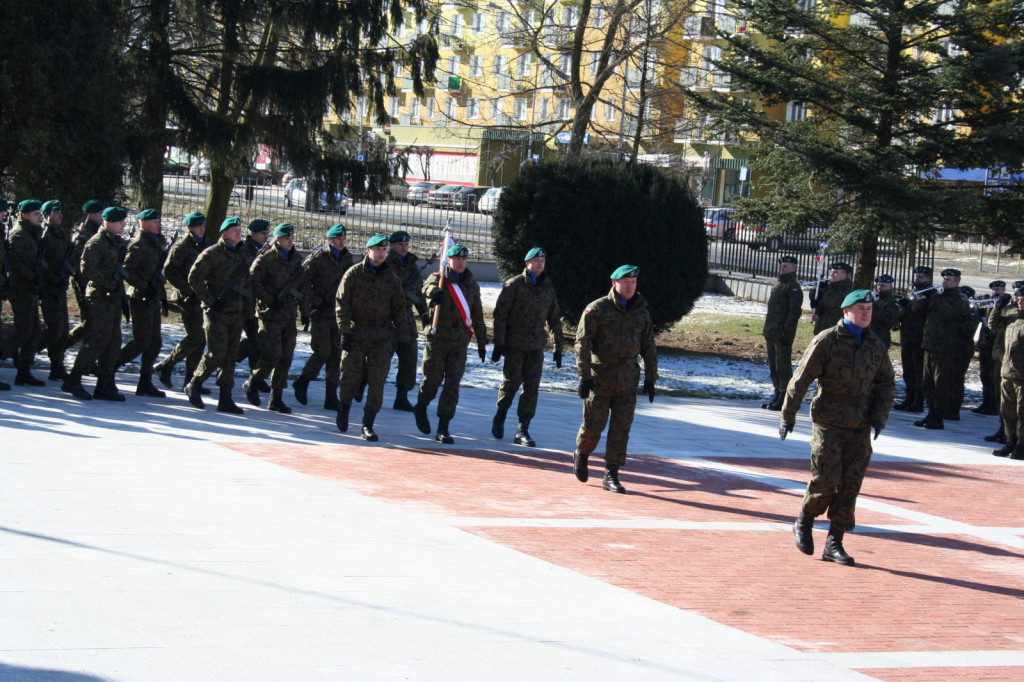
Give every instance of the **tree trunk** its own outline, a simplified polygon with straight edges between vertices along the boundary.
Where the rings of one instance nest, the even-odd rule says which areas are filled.
[[[873,282],[877,265],[878,237],[876,233],[864,234],[859,243],[859,251],[854,284],[854,289],[867,289],[872,290],[874,287]]]
[[[216,240],[219,235],[219,226],[227,216],[229,203],[235,180],[235,174],[230,170],[233,166],[222,159],[210,157],[210,186],[204,211],[207,219],[208,231],[213,230],[211,237]]]
[[[146,63],[154,65],[152,72],[147,75],[148,85],[139,127],[145,133],[133,196],[134,203],[140,208],[161,208],[163,201],[163,170],[167,143],[166,128],[168,113],[167,89],[165,85],[170,79],[170,46],[167,34],[170,17],[170,0],[153,0],[149,6],[150,11],[144,29],[148,35],[150,58]]]

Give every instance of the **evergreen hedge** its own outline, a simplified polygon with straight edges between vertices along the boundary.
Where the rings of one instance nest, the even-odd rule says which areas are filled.
[[[610,291],[610,274],[621,264],[639,265],[638,291],[646,298],[657,330],[665,330],[688,313],[702,292],[707,276],[707,247],[701,207],[684,185],[649,165],[630,166],[603,161],[577,160],[560,162],[546,162],[526,169],[503,190],[493,221],[496,260],[507,278],[522,271],[524,254],[535,245],[547,249],[546,272],[553,278],[566,323],[574,329],[586,305]]]

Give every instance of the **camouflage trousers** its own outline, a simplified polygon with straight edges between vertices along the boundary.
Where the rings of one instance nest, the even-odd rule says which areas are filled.
[[[780,392],[785,392],[793,373],[792,358],[792,342],[786,343],[781,341],[766,338],[765,341],[770,374],[774,389]]]
[[[392,342],[385,340],[372,341],[368,340],[354,341],[353,349],[344,353],[341,362],[340,403],[350,405],[359,386],[365,381],[367,386],[367,391],[364,406],[364,414],[376,415],[383,405],[383,392],[391,362],[392,350]]]
[[[610,467],[622,467],[626,464],[628,439],[634,415],[640,372],[639,366],[636,360],[621,364],[595,368],[595,388],[583,403],[583,421],[576,437],[576,447],[581,453],[590,454],[597,446],[604,428],[608,426],[605,456],[606,465]]]
[[[244,321],[244,314],[235,312],[204,311],[204,327],[207,349],[194,374],[194,379],[203,382],[217,370],[217,386],[230,391],[235,382],[234,375],[239,344]]]
[[[44,326],[39,341],[39,348],[46,349],[51,363],[51,367],[63,366],[69,337],[69,323],[67,294],[66,289],[58,288],[44,291],[40,299],[40,306],[42,311]]]
[[[922,386],[924,396],[927,401],[929,409],[935,411],[941,416],[954,406],[956,392],[956,383],[959,377],[960,367],[960,361],[957,357],[944,353],[940,353],[924,350],[924,372]]]
[[[259,339],[260,349],[253,376],[256,381],[271,376],[271,388],[276,390],[287,388],[288,373],[294,356],[297,333],[295,320],[277,321],[266,320],[261,318],[259,322]],[[249,362],[253,361],[252,355]]]
[[[399,391],[407,392],[416,387],[416,371],[418,360],[418,347],[416,333],[416,319],[409,308],[407,314],[407,322],[410,335],[410,341],[403,343],[394,341],[394,351],[398,359],[398,369],[395,383]]]
[[[802,503],[802,513],[807,518],[814,518],[826,512],[831,523],[840,530],[851,531],[855,526],[855,506],[872,454],[869,427],[849,428],[822,425],[815,423],[812,427],[811,440],[811,476]]]
[[[453,340],[444,340],[433,338],[428,335],[422,368],[423,378],[420,385],[417,402],[431,402],[441,387],[441,393],[436,412],[437,416],[450,419],[454,417],[459,399],[459,388],[467,360],[468,338]]]
[[[130,303],[133,337],[120,351],[119,364],[124,365],[141,355],[140,366],[140,376],[144,377],[153,375],[153,365],[159,355],[162,346],[161,327],[161,302],[157,300],[143,300],[139,298],[131,298]]]
[[[993,356],[990,357],[989,369],[990,373],[990,382],[992,386],[992,397],[994,401],[994,405],[998,410],[1000,407],[1002,396],[1001,386],[1002,382],[1001,372],[1002,366],[1002,358]]]
[[[1019,442],[1024,442],[1024,381],[1003,378],[1001,382],[1001,394],[1000,415],[1003,421],[1004,434],[1010,438],[1017,438]]]
[[[117,371],[122,338],[120,321],[122,316],[121,299],[119,294],[108,296],[101,293],[88,298],[88,315],[83,321],[82,345],[73,367],[73,373],[84,374],[89,371],[93,362],[97,363],[97,376],[112,375]]]
[[[310,317],[310,345],[312,353],[306,362],[301,373],[302,378],[313,381],[318,375],[321,368],[326,367],[325,374],[326,383],[330,385],[338,385],[340,381],[341,367],[341,337],[333,308],[326,310],[315,310]]]
[[[14,323],[14,332],[12,340],[12,355],[17,366],[27,366],[33,363],[39,344],[41,326],[38,309],[39,303],[39,297],[30,291],[17,289],[11,289],[8,297],[13,315]]]
[[[504,355],[503,374],[504,380],[499,389],[497,404],[498,410],[506,412],[510,409],[517,391],[522,387],[517,410],[517,415],[520,421],[532,419],[536,412],[540,382],[542,375],[544,348],[528,351],[510,349]]]
[[[237,354],[237,362],[241,362],[247,359],[251,369],[255,370],[260,363],[260,357],[262,350],[261,343],[259,338],[260,328],[260,321],[256,315],[247,313],[242,327],[244,335],[239,344]]]
[[[202,359],[206,340],[204,328],[204,318],[202,308],[198,303],[188,304],[180,303],[181,318],[185,331],[185,335],[175,346],[161,364],[166,364],[173,368],[178,362],[184,361],[186,365],[186,377],[191,378]]]

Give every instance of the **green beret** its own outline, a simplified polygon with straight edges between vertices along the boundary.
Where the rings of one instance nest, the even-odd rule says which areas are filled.
[[[841,305],[841,308],[847,308],[859,303],[873,303],[873,297],[870,291],[865,289],[861,289],[859,290],[854,290],[845,297]]]
[[[1024,298],[1024,286],[1019,287],[1015,288],[1014,292],[1014,296],[1016,297],[1020,297]]]
[[[137,215],[137,219],[140,221],[155,220],[161,218],[159,211],[155,209],[147,209],[140,211]]]
[[[996,280],[991,282],[988,286],[990,289],[999,287],[1006,288],[1006,282],[1001,280]]]
[[[449,248],[446,254],[447,257],[468,257],[469,253],[468,248],[462,245],[455,244]]]
[[[184,217],[184,223],[186,227],[192,227],[204,225],[206,221],[205,215],[200,212],[192,212]]]
[[[285,222],[286,223],[281,223],[276,226],[273,233],[275,238],[286,237],[290,237],[294,235],[295,228],[293,224]]]
[[[262,219],[256,219],[251,221],[247,228],[250,233],[255,234],[269,231],[270,227],[269,221]]]
[[[972,287],[968,286],[960,286],[959,290],[961,294],[965,294],[969,297],[973,298],[976,294],[976,291]]]
[[[127,211],[119,207],[113,206],[105,209],[102,214],[103,220],[109,222],[117,222],[125,220],[127,216]]]
[[[32,199],[27,199],[19,203],[18,208],[18,212],[25,213],[40,210],[42,206],[42,202]]]
[[[105,202],[97,199],[87,201],[83,204],[82,209],[83,212],[88,214],[100,212],[106,207]]]
[[[1019,288],[1024,287],[1024,280],[1019,280],[1014,282],[1013,282],[1012,286],[1015,290]]]
[[[914,274],[926,274],[930,276],[933,274],[933,269],[928,266],[916,266],[913,271]]]
[[[339,223],[334,225],[333,225],[327,230],[326,237],[328,238],[347,237],[347,232],[346,228],[343,224]]]
[[[368,239],[366,243],[366,248],[376,247],[381,246],[386,246],[388,243],[388,237],[383,234],[375,234]]]
[[[237,216],[232,216],[225,218],[223,222],[221,223],[219,231],[222,232],[232,227],[238,226],[239,228],[241,225],[241,219]]]
[[[538,247],[534,247],[528,251],[523,261],[529,261],[537,257],[546,257],[546,252],[544,248]]]
[[[895,282],[894,278],[890,275],[886,274],[881,274],[883,275],[876,276],[874,280],[877,283],[890,283],[890,284]]]
[[[0,211],[5,211],[9,210],[10,204],[5,198],[0,197]]]
[[[408,232],[402,231],[397,231],[392,233],[388,239],[388,243],[410,242],[411,238]]]
[[[796,257],[788,255],[784,255],[779,258],[779,263],[788,263],[797,264],[798,261]]]
[[[62,211],[62,203],[58,200],[51,200],[43,203],[41,210],[44,215],[49,215],[56,211]]]
[[[853,268],[848,263],[842,262],[835,262],[829,265],[830,270],[837,270],[841,269],[846,271],[848,273],[853,273]]]
[[[625,278],[635,278],[638,276],[639,268],[638,266],[630,265],[622,265],[612,273],[610,279],[613,280],[619,280]]]
[[[941,276],[945,277],[948,276],[957,277],[961,277],[961,272],[954,268],[948,268],[941,271]]]

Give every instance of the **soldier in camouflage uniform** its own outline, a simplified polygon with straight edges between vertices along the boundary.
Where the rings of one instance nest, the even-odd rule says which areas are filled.
[[[38,346],[41,329],[38,310],[39,296],[42,286],[44,248],[41,210],[42,202],[35,200],[24,200],[18,206],[20,217],[18,224],[9,234],[9,277],[8,296],[14,320],[13,354],[17,371],[14,383],[20,386],[44,386],[45,382],[34,377],[30,371]]]
[[[503,368],[504,381],[499,389],[496,413],[492,422],[492,435],[498,439],[503,438],[505,418],[515,398],[516,392],[522,387],[517,413],[518,427],[514,439],[515,444],[534,447],[535,443],[528,431],[529,425],[535,414],[543,365],[543,352],[548,339],[545,323],[554,337],[554,361],[557,368],[561,368],[563,341],[561,310],[557,302],[553,283],[546,273],[546,250],[536,247],[528,252],[524,259],[526,266],[521,274],[505,282],[494,309],[494,346],[491,359],[494,363],[505,357]]]
[[[6,232],[3,233],[4,238],[0,240],[0,313],[2,313],[3,303],[6,297],[8,282],[8,271],[9,265],[8,254],[6,248]],[[0,231],[5,231],[10,208],[10,204],[7,199],[0,197]],[[0,325],[0,361],[4,358],[6,351],[3,340],[2,325]],[[11,389],[10,385],[0,380],[0,390],[6,391]]]
[[[248,359],[250,368],[253,372],[259,366],[262,349],[259,338],[260,322],[257,312],[255,299],[253,299],[247,312],[243,327],[244,336],[239,345],[237,363]],[[269,238],[270,222],[263,219],[255,219],[248,226],[249,233],[244,242],[245,246],[249,253],[249,257],[254,259],[263,249]],[[257,381],[256,386],[259,392],[267,393],[271,390],[265,379],[261,377]]]
[[[969,305],[961,297],[959,288],[960,271],[950,268],[942,271],[942,293],[929,292],[913,303],[912,308],[915,313],[926,317],[922,341],[924,353],[924,372],[922,389],[928,404],[928,412],[925,418],[914,422],[915,426],[931,429],[944,429],[944,420],[953,406],[963,344],[973,336]]]
[[[307,405],[307,394],[309,383],[316,378],[321,368],[326,366],[325,374],[326,390],[323,408],[336,411],[339,407],[338,394],[341,370],[341,337],[335,313],[336,294],[343,274],[353,265],[354,256],[346,247],[347,232],[345,226],[339,223],[332,226],[326,231],[327,246],[314,253],[307,269],[302,305],[310,320],[310,345],[312,353],[306,362],[298,379],[293,382],[293,389],[297,400],[303,405]]]
[[[109,207],[103,211],[103,228],[86,243],[80,263],[80,272],[86,282],[85,295],[88,314],[84,321],[84,339],[72,370],[62,386],[63,390],[82,400],[94,398],[115,401],[124,401],[124,396],[118,392],[114,377],[117,368],[121,343],[121,320],[124,289],[122,271],[127,246],[122,238],[127,212],[120,207]],[[94,363],[97,367],[97,383],[92,397],[82,386],[81,378]]]
[[[894,284],[894,278],[886,273],[875,277],[876,290],[872,316],[871,329],[882,342],[887,350],[891,347],[891,331],[899,317],[900,309],[893,292]]]
[[[1014,321],[1018,318],[1018,311],[1015,302],[1015,297],[1005,292],[1004,288],[1004,293],[999,296],[995,305],[988,315],[988,325],[993,335],[992,352],[993,375],[998,379],[996,393],[999,395],[997,405],[999,409],[1000,419],[998,431],[983,438],[988,442],[1007,443],[1001,409],[1002,393],[1001,387],[1002,381],[1002,363],[1005,356],[1005,337],[1007,325]]]
[[[252,259],[247,249],[242,244],[241,219],[232,215],[223,221],[220,228],[221,239],[198,256],[188,276],[188,283],[202,303],[207,350],[184,391],[192,405],[203,409],[202,383],[216,370],[219,395],[217,411],[238,414],[245,412],[233,400],[234,373],[244,318],[251,304],[250,275],[249,270]]]
[[[976,414],[991,415],[999,415],[999,406],[1000,379],[998,371],[993,367],[1001,361],[992,356],[997,334],[991,329],[989,317],[992,310],[1005,297],[1006,283],[1000,279],[989,283],[990,294],[987,298],[994,301],[988,308],[981,310],[982,327],[979,333],[976,345],[979,361],[979,374],[981,379],[983,400],[981,405],[970,410]]]
[[[1000,323],[1004,328],[1004,355],[1000,363],[1001,371],[1001,413],[1006,439],[1005,447],[993,451],[993,455],[1018,460],[1024,459],[1024,287],[1015,289],[1013,296],[1013,305],[1004,313],[1000,310]]]
[[[152,379],[155,361],[159,355],[162,346],[161,323],[161,313],[166,304],[165,278],[163,265],[167,254],[167,242],[161,231],[161,218],[157,209],[146,209],[138,213],[140,228],[138,235],[129,244],[123,268],[130,308],[133,337],[121,350],[119,362],[122,366],[141,355],[139,380],[136,391],[137,396],[165,398],[165,393],[154,386]]]
[[[430,259],[420,266],[418,257],[409,251],[410,235],[403,231],[396,231],[388,238],[389,248],[387,263],[400,279],[404,292],[409,339],[404,342],[395,341],[395,352],[398,358],[398,369],[396,379],[396,395],[392,409],[403,411],[412,411],[413,407],[406,396],[416,385],[417,348],[416,328],[416,316],[422,317],[426,315],[428,308],[420,293],[423,283],[421,269],[434,261]]]
[[[167,357],[155,366],[159,380],[166,388],[173,388],[172,379],[173,370],[178,362],[185,361],[185,383],[191,379],[202,358],[206,343],[201,302],[189,283],[188,278],[191,269],[201,252],[213,243],[205,237],[205,216],[197,211],[185,216],[184,224],[189,233],[171,247],[165,262],[164,275],[172,287],[172,298],[180,312],[185,335],[176,345]],[[202,389],[204,394],[209,394],[209,389]]]
[[[810,305],[813,311],[812,318],[815,334],[834,327],[843,316],[841,308],[841,303],[853,288],[852,277],[852,267],[844,262],[835,262],[830,265],[830,271],[829,281],[819,287],[816,298],[813,289],[810,295]]]
[[[618,470],[626,464],[628,439],[635,410],[637,388],[640,374],[637,356],[643,359],[644,375],[643,391],[653,403],[658,375],[653,323],[644,297],[636,291],[639,267],[624,264],[611,273],[612,288],[608,295],[588,304],[577,327],[576,345],[577,365],[580,376],[578,395],[584,400],[583,421],[578,432],[573,457],[573,472],[580,482],[588,481],[588,458],[598,444],[603,430],[608,425],[605,459],[606,469],[602,488],[617,493],[627,492],[618,479]]]
[[[365,381],[368,387],[364,408],[361,437],[368,441],[377,441],[378,437],[373,429],[375,418],[383,403],[383,391],[390,365],[393,339],[408,343],[409,335],[404,296],[400,280],[387,262],[387,236],[375,235],[367,241],[363,260],[348,270],[343,276],[336,295],[336,313],[343,348],[340,402],[335,423],[341,432],[347,432],[351,404],[359,385]]]
[[[62,226],[63,215],[61,201],[52,200],[43,204],[42,211],[46,223],[46,237],[43,244],[43,273],[40,300],[44,324],[39,343],[39,347],[47,350],[51,366],[48,379],[62,381],[68,377],[64,365],[69,333],[69,322],[67,296],[71,268],[69,261],[73,246],[69,236]]]
[[[449,432],[449,424],[456,411],[459,397],[459,385],[464,374],[470,340],[475,334],[478,354],[482,362],[486,360],[487,328],[484,320],[479,287],[472,273],[467,267],[468,249],[464,246],[455,244],[446,251],[447,265],[443,266],[443,281],[440,273],[433,273],[426,279],[421,293],[428,302],[433,314],[431,325],[427,332],[421,382],[414,411],[417,428],[424,434],[429,434],[431,430],[427,409],[443,382],[443,387],[437,408],[438,424],[435,441],[451,445],[454,441]],[[460,308],[465,311],[468,319],[463,318]]]
[[[922,342],[926,319],[926,311],[915,308],[910,298],[905,298],[898,301],[901,311],[899,325],[901,349],[901,363],[906,392],[904,400],[892,408],[899,411],[922,412],[924,408],[923,378],[924,374],[924,353]],[[913,272],[913,291],[919,292],[932,288],[933,269],[927,266],[916,266]]]
[[[274,241],[271,247],[256,256],[250,269],[251,281],[259,323],[260,352],[256,367],[243,387],[247,400],[256,407],[260,405],[258,385],[270,375],[272,395],[267,409],[285,414],[292,411],[283,401],[283,391],[287,386],[288,373],[294,354],[297,334],[296,323],[299,301],[302,297],[304,271],[302,256],[294,247],[294,225],[282,222],[274,228]]]
[[[774,411],[780,411],[786,387],[792,375],[792,346],[802,312],[803,293],[797,278],[797,259],[792,256],[781,256],[779,260],[779,275],[777,283],[773,286],[767,306],[767,310],[762,334],[765,339],[769,367],[774,390],[772,399],[761,407]]]
[[[88,241],[99,231],[103,224],[102,213],[106,206],[104,202],[94,198],[84,203],[82,209],[84,216],[83,222],[78,226],[73,235],[70,262],[72,268],[71,281],[79,307],[80,315],[80,323],[70,331],[68,341],[69,347],[78,343],[83,340],[85,332],[85,323],[88,312],[88,301],[85,295],[87,283],[80,269],[81,256]]]
[[[822,559],[844,565],[853,565],[854,561],[843,548],[843,535],[855,528],[855,504],[872,454],[871,431],[876,439],[885,426],[893,399],[895,376],[884,344],[869,330],[872,314],[872,298],[869,290],[856,290],[841,302],[844,318],[833,328],[817,334],[805,352],[787,390],[782,412],[779,433],[783,441],[794,428],[797,414],[810,383],[818,380],[818,392],[811,404],[811,479],[805,492],[800,513],[793,525],[797,548],[808,556],[814,552],[812,532],[814,518],[825,512],[831,522]]]
[[[960,340],[956,347],[955,360],[955,377],[951,383],[953,391],[949,405],[944,416],[945,420],[959,421],[965,395],[965,382],[975,350],[975,336],[979,335],[979,327],[982,323],[982,315],[980,310],[969,302],[976,296],[976,292],[972,287],[966,286],[959,287],[961,297],[968,305],[968,318]]]

